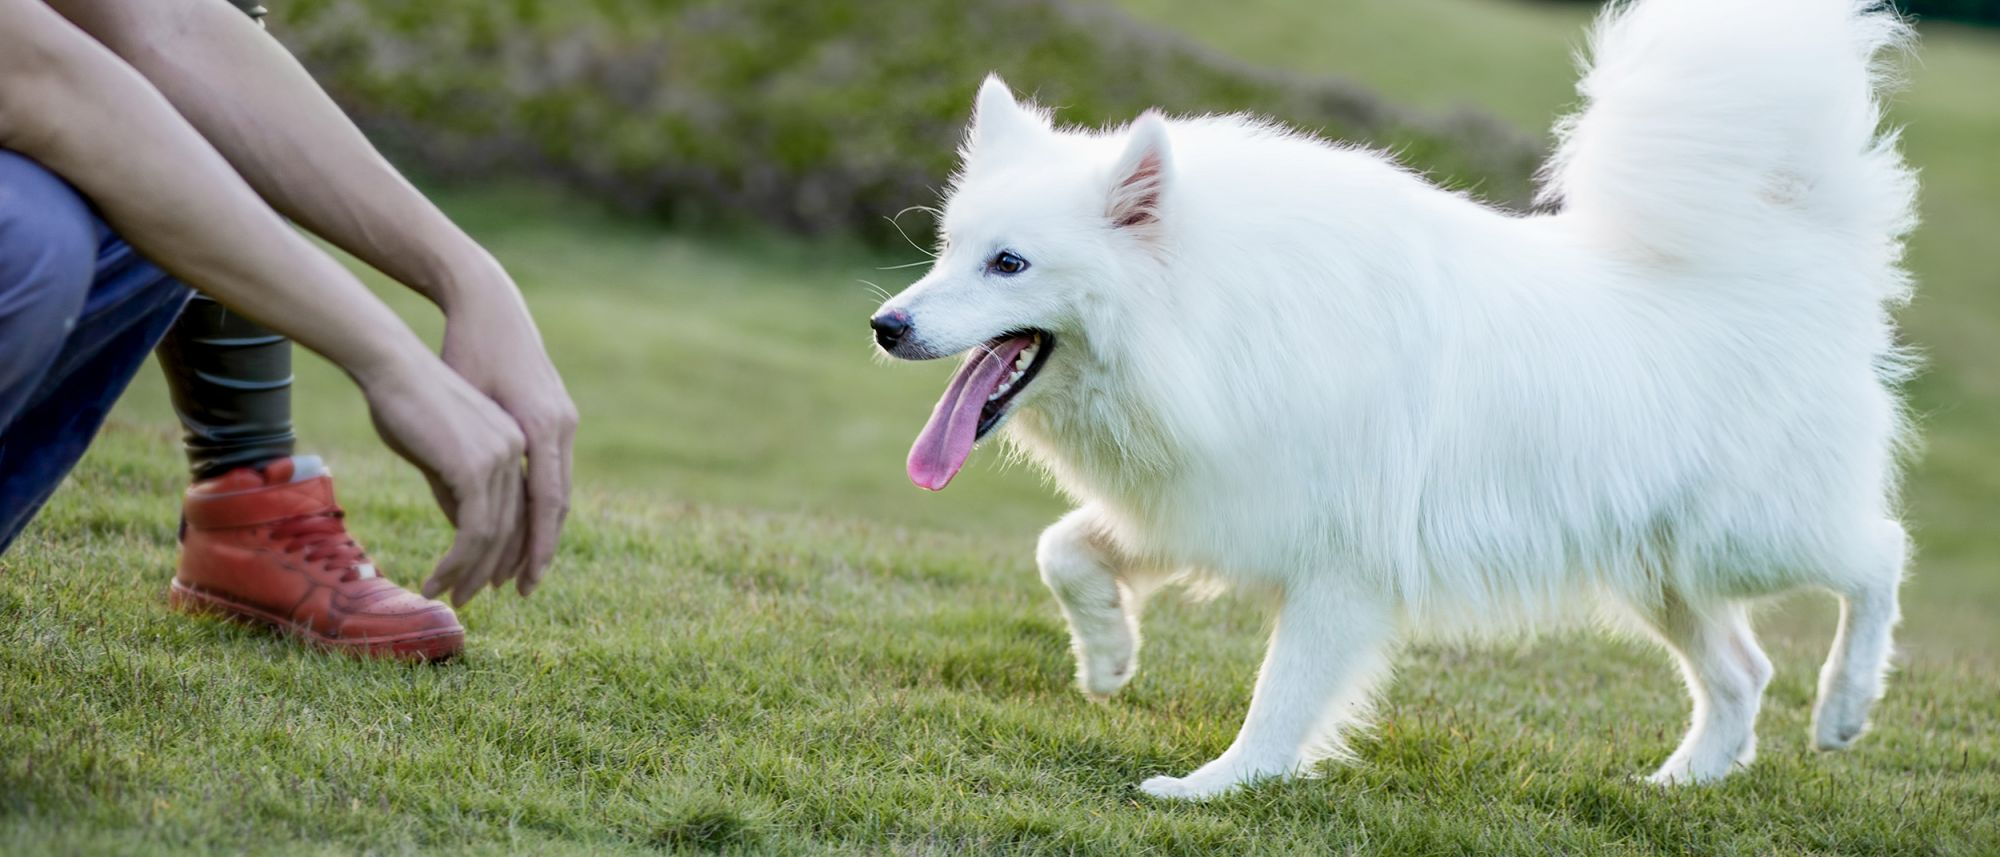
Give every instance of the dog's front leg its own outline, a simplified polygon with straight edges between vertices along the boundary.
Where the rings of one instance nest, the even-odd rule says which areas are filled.
[[[1340,727],[1366,699],[1374,679],[1384,673],[1393,624],[1390,611],[1379,598],[1357,594],[1324,581],[1306,581],[1287,586],[1268,653],[1258,677],[1248,714],[1235,741],[1224,754],[1185,777],[1153,777],[1139,787],[1154,797],[1199,800],[1219,795],[1258,780],[1290,777],[1338,746]]]
[[[1038,544],[1037,559],[1043,579],[1055,596],[1071,628],[1079,688],[1093,698],[1102,699],[1116,692],[1130,680],[1137,668],[1139,603],[1155,578],[1124,557],[1109,541],[1095,511],[1088,506],[1075,510],[1044,531]]]

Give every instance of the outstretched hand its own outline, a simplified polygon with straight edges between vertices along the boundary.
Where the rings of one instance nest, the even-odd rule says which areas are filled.
[[[525,498],[518,529],[523,547],[489,579],[495,588],[512,578],[523,597],[537,588],[554,557],[569,508],[574,436],[578,421],[577,411],[544,348],[538,332],[513,282],[497,263],[487,259],[473,271],[460,273],[471,278],[447,306],[443,356],[445,363],[507,413],[523,439],[526,458]]]
[[[449,591],[454,605],[462,605],[490,581],[521,566],[523,551],[522,517],[525,504],[520,462],[526,445],[522,433],[505,411],[436,359],[424,354],[421,359],[405,360],[375,377],[360,378],[377,431],[388,445],[425,474],[443,511],[456,529],[455,542],[422,588],[427,598]]]

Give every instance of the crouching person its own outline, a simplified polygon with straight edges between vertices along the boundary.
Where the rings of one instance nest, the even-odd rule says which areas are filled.
[[[147,353],[167,336],[196,289],[213,300],[198,311],[254,320],[327,356],[361,387],[383,440],[427,475],[458,537],[417,596],[388,582],[346,534],[328,476],[315,458],[279,454],[218,468],[188,494],[183,563],[171,590],[177,604],[271,624],[327,646],[365,653],[434,659],[457,653],[464,637],[450,608],[429,598],[446,593],[461,604],[484,586],[513,582],[524,596],[537,585],[552,559],[567,504],[574,410],[512,283],[501,268],[389,167],[282,49],[239,12],[216,0],[0,0],[0,552],[7,548],[77,460]],[[444,359],[436,356],[351,274],[289,227],[279,212],[437,302],[448,319]],[[228,319],[195,326],[228,341]]]

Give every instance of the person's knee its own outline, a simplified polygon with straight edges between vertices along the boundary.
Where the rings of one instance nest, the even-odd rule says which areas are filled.
[[[99,239],[96,221],[85,201],[62,180],[33,161],[9,152],[0,151],[0,340],[10,340],[16,346],[61,342],[85,304],[94,275]]]

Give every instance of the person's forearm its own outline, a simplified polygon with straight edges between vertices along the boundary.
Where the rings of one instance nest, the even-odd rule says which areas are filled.
[[[271,210],[143,78],[99,44],[36,0],[0,0],[0,146],[33,158],[72,183],[96,204],[109,224],[144,255],[180,279],[328,357],[363,382],[434,358],[408,327],[337,262],[304,239]]]
[[[263,197],[287,217],[431,299],[446,310],[465,292],[505,280],[484,276],[493,260],[415,189],[371,145],[287,51],[237,10],[215,0],[53,0],[49,3],[144,74]]]

